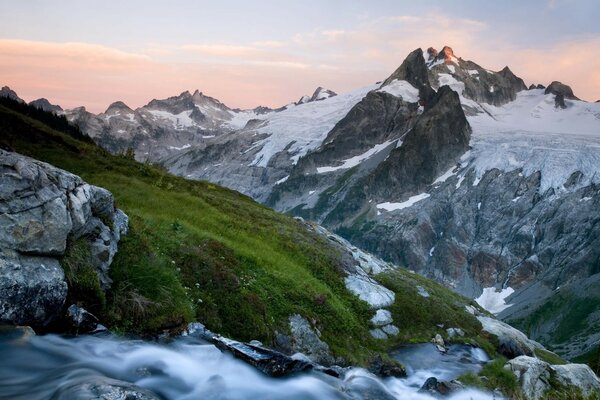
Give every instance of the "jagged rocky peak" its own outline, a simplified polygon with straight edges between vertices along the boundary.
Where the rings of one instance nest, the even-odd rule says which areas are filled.
[[[448,46],[444,46],[436,58],[440,61],[444,61],[445,64],[456,63],[458,60],[455,56],[452,48]]]
[[[541,84],[531,84],[528,89],[528,90],[541,89],[545,89],[547,88],[543,85]]]
[[[0,89],[0,97],[10,98],[11,99],[22,103],[26,103],[17,95],[17,93],[11,89],[7,86],[5,86]]]
[[[184,111],[188,111],[193,109],[195,105],[193,101],[192,94],[188,91],[184,91],[178,96],[173,96],[166,99],[160,100],[154,99],[147,104],[145,108],[157,110],[161,110],[168,111],[174,114],[178,114]]]
[[[295,104],[297,105],[304,104],[316,101],[324,100],[331,97],[337,96],[337,93],[331,90],[324,88],[320,86],[313,92],[312,96],[305,95],[300,98]]]
[[[427,62],[430,62],[434,60],[438,57],[438,51],[432,47],[429,47],[427,50]]]
[[[129,113],[133,113],[133,110],[123,102],[121,101],[116,101],[109,105],[109,106],[105,112],[105,114],[112,114]]]
[[[566,99],[575,100],[580,100],[574,94],[570,86],[564,84],[558,81],[554,81],[545,89],[545,94],[549,94],[560,95]]]
[[[210,96],[208,96],[196,89],[191,97],[194,104],[198,106],[202,106],[209,105],[219,108],[223,110],[231,110],[227,106],[217,99]]]
[[[311,103],[313,101],[325,100],[324,99],[336,96],[338,94],[333,91],[319,86],[315,91],[311,97],[310,99]]]
[[[257,106],[252,110],[255,114],[260,115],[266,114],[272,112],[273,110],[274,109],[264,106]]]
[[[44,111],[57,113],[63,110],[59,105],[55,105],[50,103],[46,98],[39,98],[41,99],[37,99],[30,102],[29,105],[35,107]]]
[[[403,80],[408,82],[415,87],[419,89],[425,86],[429,86],[428,70],[424,58],[422,49],[418,48],[411,52],[402,63],[383,83],[380,87],[383,87],[389,84],[395,80]]]

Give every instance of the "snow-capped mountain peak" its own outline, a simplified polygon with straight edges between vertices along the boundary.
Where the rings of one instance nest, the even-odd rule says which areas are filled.
[[[305,95],[300,98],[295,104],[297,105],[304,104],[316,101],[319,101],[327,99],[331,97],[337,96],[337,93],[331,90],[324,88],[320,86],[313,92],[312,96]]]

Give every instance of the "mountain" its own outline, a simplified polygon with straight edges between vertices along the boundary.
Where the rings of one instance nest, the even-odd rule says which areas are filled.
[[[39,98],[41,99],[34,100],[29,103],[29,105],[31,105],[35,107],[44,111],[55,113],[59,113],[63,111],[62,107],[50,103],[47,99],[43,98]]]
[[[194,179],[205,179],[237,190],[279,210],[314,220],[385,259],[410,268],[474,299],[567,357],[579,356],[600,343],[599,295],[600,249],[599,199],[600,163],[600,104],[580,101],[569,87],[559,82],[529,87],[507,67],[495,72],[457,56],[447,45],[441,51],[416,49],[383,83],[315,101],[327,92],[319,89],[310,97],[276,110],[231,110],[214,99],[185,92],[178,97],[152,102],[138,110],[96,116],[67,111],[68,116],[106,148],[118,152],[132,146],[138,159],[158,161],[173,173]],[[555,312],[551,304],[562,304]]]
[[[20,103],[24,103],[24,101],[18,96],[16,92],[11,89],[7,86],[5,86],[0,89],[0,97],[4,98],[8,98],[16,101]]]
[[[277,213],[243,195],[208,182],[185,180],[147,163],[138,163],[128,155],[112,155],[78,136],[78,130],[62,131],[51,128],[62,124],[64,118],[48,112],[43,119],[32,118],[43,110],[8,99],[0,104],[0,206],[6,218],[0,218],[0,321],[11,325],[28,323],[39,332],[60,332],[66,319],[72,318],[80,335],[88,322],[97,328],[99,320],[81,307],[89,308],[109,327],[124,333],[173,335],[168,340],[183,340],[185,352],[198,345],[198,338],[219,343],[237,356],[276,374],[285,373],[280,360],[322,373],[340,393],[362,398],[391,396],[379,379],[336,366],[327,369],[315,364],[361,365],[395,385],[407,386],[407,393],[416,392],[420,385],[435,396],[450,389],[454,394],[480,398],[497,397],[465,386],[474,386],[520,398],[534,399],[571,394],[575,386],[582,399],[600,389],[600,382],[588,365],[568,364],[515,329],[493,318],[473,301],[411,271],[364,252],[317,224]],[[462,383],[425,380],[426,369],[404,380],[405,368],[392,358],[399,344],[452,363],[453,373]],[[30,327],[2,328],[2,338],[13,359],[29,356],[28,341],[33,332]],[[71,344],[90,339],[106,350],[113,339],[111,335],[87,336],[67,340],[48,335],[63,355],[73,352]],[[456,93],[442,88],[434,95],[422,119],[431,122],[430,110],[456,105]],[[136,349],[159,348],[162,360],[167,347],[136,340]],[[88,373],[78,383],[100,385]],[[65,396],[82,392],[70,381]],[[128,112],[123,103],[109,107],[116,113]],[[238,340],[260,342],[240,343],[215,334],[205,328]],[[121,381],[102,385],[103,394]],[[30,107],[35,113],[19,112]],[[38,348],[44,340],[34,340]],[[118,340],[120,352],[125,342]],[[518,380],[525,373],[529,379]]]

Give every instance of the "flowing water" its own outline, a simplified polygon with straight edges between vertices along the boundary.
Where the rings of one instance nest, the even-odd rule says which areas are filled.
[[[350,369],[341,380],[316,372],[300,374],[286,378],[270,378],[244,363],[220,351],[212,345],[190,337],[177,339],[168,345],[106,336],[83,336],[75,338],[66,338],[54,335],[38,336],[4,335],[0,336],[0,399],[5,400],[73,400],[82,398],[72,395],[77,391],[69,390],[83,383],[104,381],[108,378],[127,382],[154,392],[164,399],[190,400],[207,399],[373,399],[433,399],[427,395],[416,392],[426,377],[437,376],[441,378],[454,377],[460,370],[455,364],[469,363],[467,352],[477,361],[470,368],[483,362],[464,348],[449,354],[455,361],[445,363],[435,362],[433,366],[418,363],[420,350],[425,358],[434,355],[424,348],[410,354],[401,350],[395,357],[405,360],[412,375],[405,379],[390,378],[382,380],[361,369]],[[466,390],[454,395],[450,399],[493,399],[491,395],[473,390]]]

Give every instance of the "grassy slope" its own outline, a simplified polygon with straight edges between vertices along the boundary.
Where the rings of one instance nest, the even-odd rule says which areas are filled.
[[[428,340],[436,333],[445,334],[445,327],[460,327],[468,334],[466,340],[474,340],[490,349],[489,343],[480,336],[480,325],[463,307],[470,301],[426,279],[404,271],[385,274],[379,279],[396,293],[398,301],[390,308],[402,332],[397,339],[384,343],[373,340],[368,332],[372,310],[345,289],[339,254],[321,237],[309,232],[294,219],[277,213],[236,192],[203,181],[189,181],[169,174],[158,168],[137,162],[127,157],[111,155],[94,145],[53,130],[39,122],[0,105],[0,146],[50,163],[79,175],[86,181],[112,190],[118,204],[130,217],[130,233],[123,238],[111,269],[114,286],[105,296],[100,292],[86,263],[86,249],[79,243],[72,243],[63,262],[71,287],[71,300],[83,302],[114,328],[125,332],[146,333],[177,326],[195,319],[202,321],[211,329],[240,340],[256,339],[272,344],[276,332],[288,333],[288,316],[296,312],[314,321],[335,354],[355,363],[364,363],[371,354],[401,343]],[[424,286],[432,295],[426,299],[416,294],[416,284]]]

